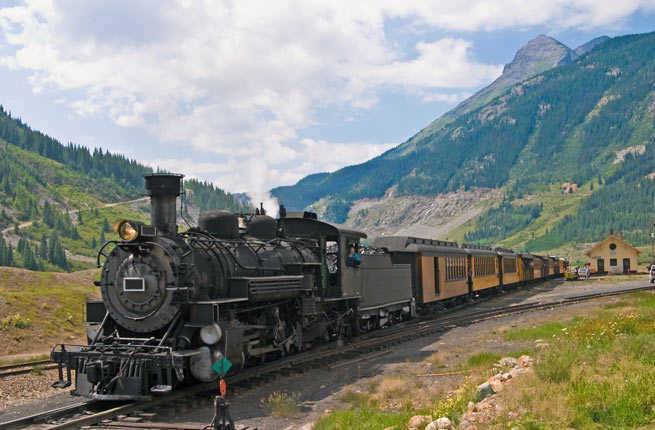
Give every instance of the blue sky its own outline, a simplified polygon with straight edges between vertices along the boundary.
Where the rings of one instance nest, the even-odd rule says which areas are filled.
[[[230,191],[247,191],[260,200],[272,186],[293,183],[307,174],[361,162],[401,142],[466,97],[492,81],[521,46],[539,34],[548,34],[573,48],[597,36],[655,31],[655,0],[595,1],[518,0],[443,2],[412,1],[334,2],[169,1],[164,9],[159,1],[124,0],[104,1],[0,1],[0,103],[34,127],[64,141],[108,148],[147,163],[215,182]]]

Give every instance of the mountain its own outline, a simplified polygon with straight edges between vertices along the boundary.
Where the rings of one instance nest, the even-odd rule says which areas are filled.
[[[564,231],[566,226],[573,226],[579,240],[591,241],[610,229],[623,229],[634,240],[643,243],[644,219],[628,210],[611,215],[598,209],[599,203],[606,202],[612,192],[618,204],[642,208],[634,199],[647,197],[651,186],[650,171],[636,177],[623,170],[649,157],[655,134],[655,33],[648,34],[596,39],[576,49],[581,55],[550,38],[541,35],[521,49],[497,81],[449,113],[447,121],[437,120],[404,143],[372,160],[331,173],[308,176],[293,186],[276,188],[271,192],[290,208],[314,207],[335,221],[350,224],[367,216],[355,212],[363,202],[374,201],[379,205],[406,196],[438,197],[450,193],[452,201],[470,190],[499,190],[503,197],[484,201],[482,213],[463,218],[464,222],[450,232],[451,238],[466,237],[482,242],[497,242],[534,249],[557,246],[575,237],[562,237],[548,243],[545,238],[556,228]],[[580,186],[576,193],[563,195],[560,188],[564,182],[572,182]],[[585,223],[582,217],[598,214],[598,224]],[[640,193],[631,192],[631,186],[640,189]],[[646,164],[645,169],[655,168]]]
[[[586,54],[593,50],[598,46],[607,41],[611,39],[607,36],[600,36],[589,41],[585,43],[574,49],[574,53],[576,58]]]
[[[143,175],[152,172],[150,168],[121,155],[98,149],[93,150],[74,144],[65,145],[38,131],[33,130],[19,119],[13,117],[0,106],[0,266],[5,265],[47,270],[73,270],[92,266],[97,248],[106,240],[116,238],[111,225],[121,219],[148,220],[149,206],[144,187]],[[250,208],[238,198],[209,183],[191,179],[185,181],[186,199],[185,211],[193,218],[201,209],[220,208],[236,211],[246,211]]]

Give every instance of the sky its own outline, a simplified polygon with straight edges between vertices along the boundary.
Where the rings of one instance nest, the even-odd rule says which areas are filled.
[[[494,0],[431,1],[423,0],[334,1],[84,0],[0,0],[0,104],[33,127],[60,140],[119,152],[148,165],[206,180],[232,192],[247,192],[255,199],[264,200],[270,188],[294,183],[308,174],[335,170],[346,165],[360,163],[398,145],[459,102],[494,80],[523,44],[540,34],[548,34],[573,48],[597,36],[655,31],[655,0]]]

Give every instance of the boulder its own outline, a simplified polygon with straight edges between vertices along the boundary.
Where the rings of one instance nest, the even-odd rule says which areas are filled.
[[[476,398],[478,402],[494,394],[494,391],[491,384],[488,382],[487,382],[480,384],[477,388],[476,394]]]
[[[517,365],[518,365],[518,361],[516,358],[510,357],[504,357],[499,360],[498,364],[503,367],[513,367]]]
[[[492,394],[501,392],[503,389],[503,383],[499,378],[499,377],[494,376],[490,378],[489,378],[488,382],[493,392]]]
[[[432,416],[428,415],[415,415],[417,416],[412,416],[408,422],[408,426],[407,424],[408,429],[422,429],[431,422],[432,422]]]
[[[521,374],[525,372],[525,369],[521,367],[516,367],[518,368],[513,368],[508,372],[511,377],[514,378]]]
[[[444,430],[449,430],[452,428],[452,424],[449,418],[445,417],[441,417],[436,421],[437,427],[437,429]]]
[[[526,355],[523,355],[519,357],[518,361],[519,365],[525,368],[530,367],[531,367],[534,361],[530,356]]]

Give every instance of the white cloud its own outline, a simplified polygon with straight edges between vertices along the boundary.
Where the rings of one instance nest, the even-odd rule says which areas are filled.
[[[470,97],[472,94],[471,92],[451,93],[428,93],[423,94],[421,98],[424,102],[441,102],[450,104],[454,105]]]
[[[52,91],[80,116],[106,116],[121,127],[138,127],[151,133],[161,144],[158,153],[163,167],[217,180],[218,184],[233,190],[262,191],[276,185],[290,183],[308,173],[334,169],[369,158],[390,147],[386,144],[358,143],[333,143],[305,138],[301,131],[315,123],[315,109],[336,106],[367,110],[377,103],[380,92],[389,87],[416,95],[427,101],[454,102],[500,73],[500,66],[479,63],[471,56],[471,44],[464,37],[417,41],[414,58],[399,50],[384,28],[391,18],[409,19],[413,26],[465,31],[545,24],[564,26],[592,26],[615,22],[641,8],[652,7],[653,2],[555,1],[469,1],[465,2],[421,1],[277,1],[273,2],[229,1],[168,2],[115,0],[109,9],[102,3],[40,0],[0,10],[0,66],[28,71],[34,91]],[[174,148],[188,146],[188,159],[170,164],[166,159],[167,147]]]

